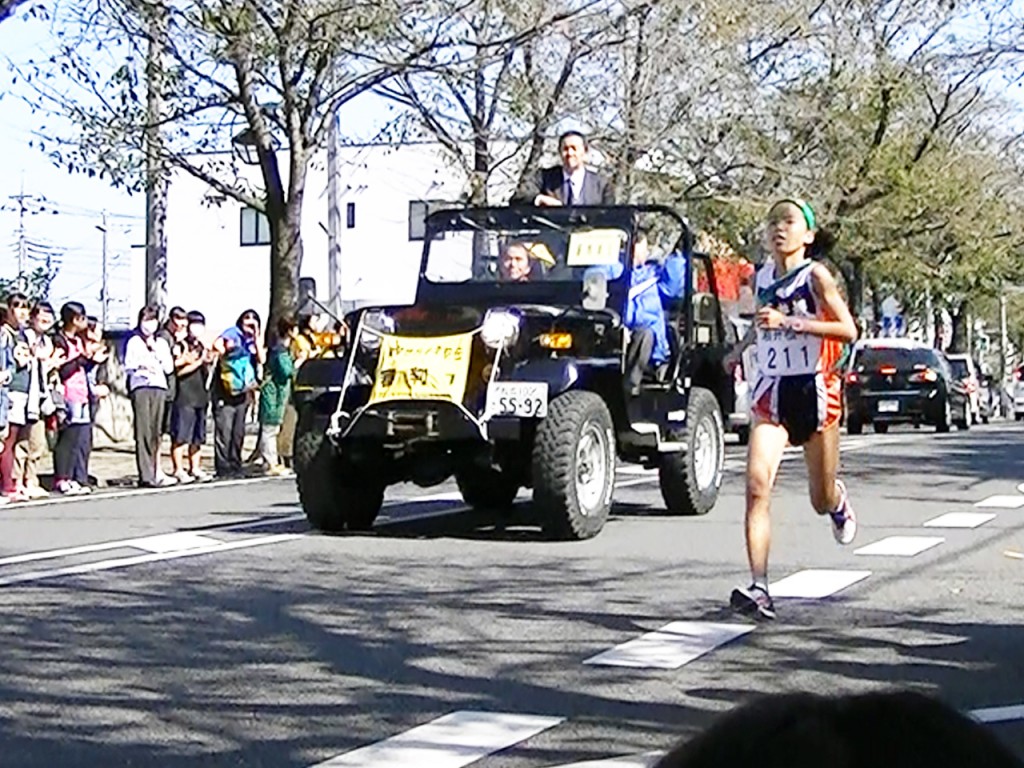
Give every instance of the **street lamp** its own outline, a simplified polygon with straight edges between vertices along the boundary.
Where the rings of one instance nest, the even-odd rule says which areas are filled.
[[[232,142],[235,147],[236,153],[245,164],[250,165],[259,165],[258,142],[258,138],[251,128],[247,128],[233,137]]]

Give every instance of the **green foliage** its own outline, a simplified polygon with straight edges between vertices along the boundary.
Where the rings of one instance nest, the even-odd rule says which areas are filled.
[[[27,275],[11,278],[0,278],[0,301],[4,301],[6,296],[16,291],[24,293],[32,302],[48,300],[52,283],[56,276],[56,270],[50,271],[40,266]]]

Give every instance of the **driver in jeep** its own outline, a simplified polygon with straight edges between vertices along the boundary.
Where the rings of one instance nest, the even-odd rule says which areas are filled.
[[[500,282],[525,282],[544,278],[544,269],[554,267],[555,259],[547,245],[542,242],[533,243],[518,241],[512,241],[506,245],[499,258],[498,265],[498,274]]]

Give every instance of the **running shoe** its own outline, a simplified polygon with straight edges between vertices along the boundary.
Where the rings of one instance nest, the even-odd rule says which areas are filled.
[[[857,531],[857,523],[855,514],[849,500],[846,487],[842,480],[837,479],[836,483],[840,491],[841,501],[838,509],[829,515],[835,540],[841,545],[848,545],[854,541]]]
[[[753,583],[749,588],[737,588],[733,590],[730,600],[731,607],[738,612],[766,619],[774,619],[776,615],[773,601],[766,588]]]

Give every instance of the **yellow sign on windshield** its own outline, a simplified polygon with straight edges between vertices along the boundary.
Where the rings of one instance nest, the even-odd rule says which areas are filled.
[[[473,333],[424,338],[383,335],[374,384],[369,402],[392,400],[440,399],[460,403],[464,397]]]
[[[618,229],[595,229],[571,233],[569,241],[567,259],[567,266],[590,266],[618,264],[620,260],[620,254],[625,235],[623,231]]]

